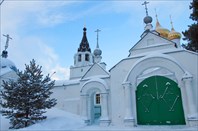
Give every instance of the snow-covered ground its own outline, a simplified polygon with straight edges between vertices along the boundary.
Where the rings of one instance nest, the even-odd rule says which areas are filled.
[[[86,126],[83,121],[81,117],[64,111],[55,108],[48,110],[46,114],[48,117],[47,119],[43,121],[26,128],[20,129],[16,131],[37,131],[54,130],[58,131],[60,130],[69,131],[74,130],[76,131],[81,130],[85,131],[90,130],[88,131],[96,130],[115,131],[113,130],[120,131],[124,130],[131,131],[143,131],[141,130],[150,131],[171,131],[169,130],[176,131],[174,130],[183,131],[198,131],[198,127],[177,126],[148,126],[128,127],[121,127],[113,126],[103,127],[96,125],[90,126]],[[9,130],[9,120],[5,119],[4,117],[0,115],[1,124],[0,127],[0,131],[4,131]]]
[[[55,108],[48,110],[46,114],[45,114],[47,117],[47,119],[33,125],[26,128],[19,129],[17,130],[28,131],[37,130],[41,131],[46,130],[70,130],[79,129],[85,126],[85,125],[81,117],[78,116]],[[0,131],[8,130],[10,125],[9,124],[9,120],[7,120],[4,116],[0,115],[1,119],[1,122]]]

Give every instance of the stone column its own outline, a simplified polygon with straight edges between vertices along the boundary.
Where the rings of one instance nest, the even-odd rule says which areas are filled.
[[[122,84],[124,88],[124,95],[125,99],[124,97],[125,105],[125,115],[124,122],[126,126],[134,126],[134,120],[132,112],[132,101],[131,97],[132,99],[131,94],[131,83],[129,82],[124,83]]]
[[[103,126],[108,126],[110,122],[109,118],[108,109],[108,93],[101,93],[101,114],[100,125]]]
[[[193,97],[192,85],[192,81],[193,77],[190,75],[185,75],[182,79],[184,83],[186,92],[188,108],[188,120],[190,125],[198,125],[194,123],[197,123],[198,119],[197,117],[197,113]]]

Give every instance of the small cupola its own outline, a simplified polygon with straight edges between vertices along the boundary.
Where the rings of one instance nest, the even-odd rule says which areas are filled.
[[[99,36],[98,35],[101,30],[98,29],[94,32],[97,32],[97,41],[96,50],[95,48],[93,55],[94,53],[94,62],[96,63],[100,63],[102,58],[101,54],[102,56],[102,51],[99,47],[99,37],[98,39]]]

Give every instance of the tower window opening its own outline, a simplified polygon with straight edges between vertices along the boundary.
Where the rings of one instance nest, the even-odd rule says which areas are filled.
[[[89,61],[90,57],[89,59],[89,54],[85,54],[85,61]]]
[[[79,54],[78,57],[78,61],[81,62],[81,54]]]
[[[100,104],[100,94],[96,94],[95,101],[96,104]]]

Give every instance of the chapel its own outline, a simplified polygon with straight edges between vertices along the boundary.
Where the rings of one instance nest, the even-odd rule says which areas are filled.
[[[81,115],[87,125],[93,125],[93,124],[105,126],[114,125],[136,126],[143,125],[183,125],[190,126],[197,125],[198,121],[198,103],[197,99],[198,93],[198,65],[198,53],[183,49],[180,44],[181,34],[175,30],[171,19],[171,30],[162,27],[156,14],[156,24],[154,28],[152,23],[153,18],[148,15],[147,6],[146,9],[146,15],[143,20],[145,24],[144,30],[140,37],[139,41],[130,48],[128,57],[124,58],[115,64],[110,70],[106,70],[106,64],[102,60],[102,51],[99,47],[98,40],[96,47],[92,53],[88,40],[86,27],[83,28],[83,35],[78,49],[74,56],[74,64],[70,68],[70,76],[69,80],[56,81],[53,96],[58,99],[57,107],[75,114]]]

